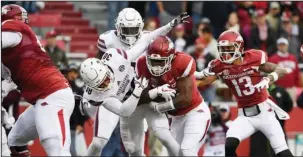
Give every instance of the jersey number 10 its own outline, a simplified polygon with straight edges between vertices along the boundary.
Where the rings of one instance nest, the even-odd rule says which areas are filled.
[[[239,78],[238,81],[235,79],[232,80],[232,82],[236,90],[238,96],[241,97],[244,95],[244,96],[248,96],[253,94],[255,92],[255,88],[253,87],[251,78],[249,76],[246,76]],[[241,90],[239,86],[239,84],[243,84],[241,83],[246,83],[244,84],[245,90]]]

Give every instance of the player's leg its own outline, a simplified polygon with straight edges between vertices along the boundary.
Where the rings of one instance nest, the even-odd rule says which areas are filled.
[[[18,118],[16,122],[12,128],[8,136],[8,145],[11,151],[12,156],[26,156],[30,155],[30,153],[27,147],[27,143],[31,140],[38,138],[38,134],[36,129],[35,120],[35,113],[36,111],[34,106],[29,106]]]
[[[205,137],[207,133],[207,131],[211,123],[211,120],[210,113],[209,109],[205,103],[203,103],[198,107],[190,112],[185,116],[182,118],[186,120],[185,121],[183,128],[183,132],[184,136],[181,145],[181,150],[182,156],[198,156],[198,152],[205,140]]]
[[[144,140],[145,136],[144,129],[144,108],[141,107],[143,106],[138,106],[140,107],[137,107],[134,113],[129,117],[121,117],[120,120],[120,130],[121,136],[124,146],[126,150],[129,154],[131,156],[145,156],[144,151]]]
[[[98,109],[96,116],[96,118],[94,128],[94,136],[92,141],[89,147],[86,155],[89,156],[99,156],[102,152],[103,149],[107,143],[111,136],[119,121],[119,116],[106,109],[102,106],[101,105]]]
[[[270,142],[271,146],[277,155],[277,156],[282,157],[289,157],[293,156],[288,147],[286,142],[284,133],[282,128],[279,122],[276,118],[274,111],[269,109],[269,106],[268,109],[264,110],[266,112],[261,113],[260,117],[262,122],[258,127],[258,128],[267,138]],[[266,103],[275,103],[270,100],[267,100]]]
[[[70,117],[73,111],[75,102],[73,94],[71,88],[66,88],[55,92],[43,99],[38,100],[35,106],[36,111],[35,118],[36,126],[40,141],[45,151],[48,156],[70,156],[70,146],[71,142],[70,127],[69,120],[70,122]]]
[[[248,117],[242,116],[238,116],[232,123],[230,127],[227,132],[225,146],[225,155],[228,156],[237,156],[236,151],[237,148],[241,141],[252,135],[256,130],[254,127],[250,122]]]
[[[180,147],[176,140],[173,138],[170,132],[169,127],[168,119],[165,114],[161,114],[154,111],[148,108],[148,106],[147,105],[146,112],[146,119],[149,127],[151,127],[155,135],[162,144],[163,145],[167,148],[170,157],[171,156],[178,156],[180,151]]]

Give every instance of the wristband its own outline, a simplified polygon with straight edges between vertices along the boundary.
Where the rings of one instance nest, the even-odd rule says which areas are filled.
[[[148,94],[150,98],[151,99],[155,99],[158,95],[158,87],[150,90],[149,90]]]
[[[277,73],[275,72],[271,72],[273,73],[268,74],[272,76],[274,80],[273,79],[274,82],[278,80],[278,78],[279,78]]]

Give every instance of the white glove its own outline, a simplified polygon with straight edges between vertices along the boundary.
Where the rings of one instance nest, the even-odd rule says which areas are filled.
[[[263,77],[261,81],[257,84],[252,87],[257,88],[257,89],[260,93],[261,89],[262,89],[266,87],[267,88],[269,88],[270,79],[267,77]]]
[[[5,124],[5,127],[8,129],[12,127],[15,121],[14,117],[8,115],[8,114],[4,108],[2,106],[1,112],[2,124]]]
[[[6,79],[1,82],[2,84],[1,92],[2,96],[2,99],[8,95],[10,91],[14,90],[18,87],[17,86],[11,79],[12,78],[8,78]]]
[[[135,84],[135,88],[132,94],[134,97],[139,98],[140,98],[142,91],[148,86],[148,82],[150,82],[144,77],[140,77],[142,78],[135,78],[134,82]]]
[[[165,84],[161,86],[153,89],[149,91],[149,95],[151,99],[155,99],[158,96],[160,96],[166,100],[164,101],[168,101],[175,97],[176,93],[177,92],[173,89],[169,88],[169,85],[167,84]]]
[[[91,107],[91,105],[87,99],[83,98],[82,98],[80,102],[79,108],[82,115],[88,115],[87,111],[85,111]]]
[[[155,111],[159,113],[164,113],[171,110],[174,110],[175,108],[173,104],[173,102],[174,101],[170,100],[169,101],[161,103],[153,102],[155,101],[150,102],[149,107]]]
[[[211,72],[209,67],[206,68],[199,72],[196,71],[194,74],[194,75],[197,79],[201,79],[209,76],[213,76],[216,74],[213,72]]]

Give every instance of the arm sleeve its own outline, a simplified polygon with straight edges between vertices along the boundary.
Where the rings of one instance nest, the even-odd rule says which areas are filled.
[[[161,27],[151,32],[145,36],[140,39],[133,47],[127,50],[126,51],[129,57],[128,58],[131,62],[136,60],[145,50],[149,43],[155,38],[162,35],[166,35],[172,28],[169,24],[166,25]]]
[[[13,47],[17,45],[21,42],[22,38],[22,34],[18,32],[2,32],[2,49],[5,48]]]
[[[139,99],[131,95],[129,98],[122,103],[117,99],[113,97],[106,98],[103,103],[103,106],[110,111],[122,117],[127,117],[131,115],[133,113],[137,106]]]

